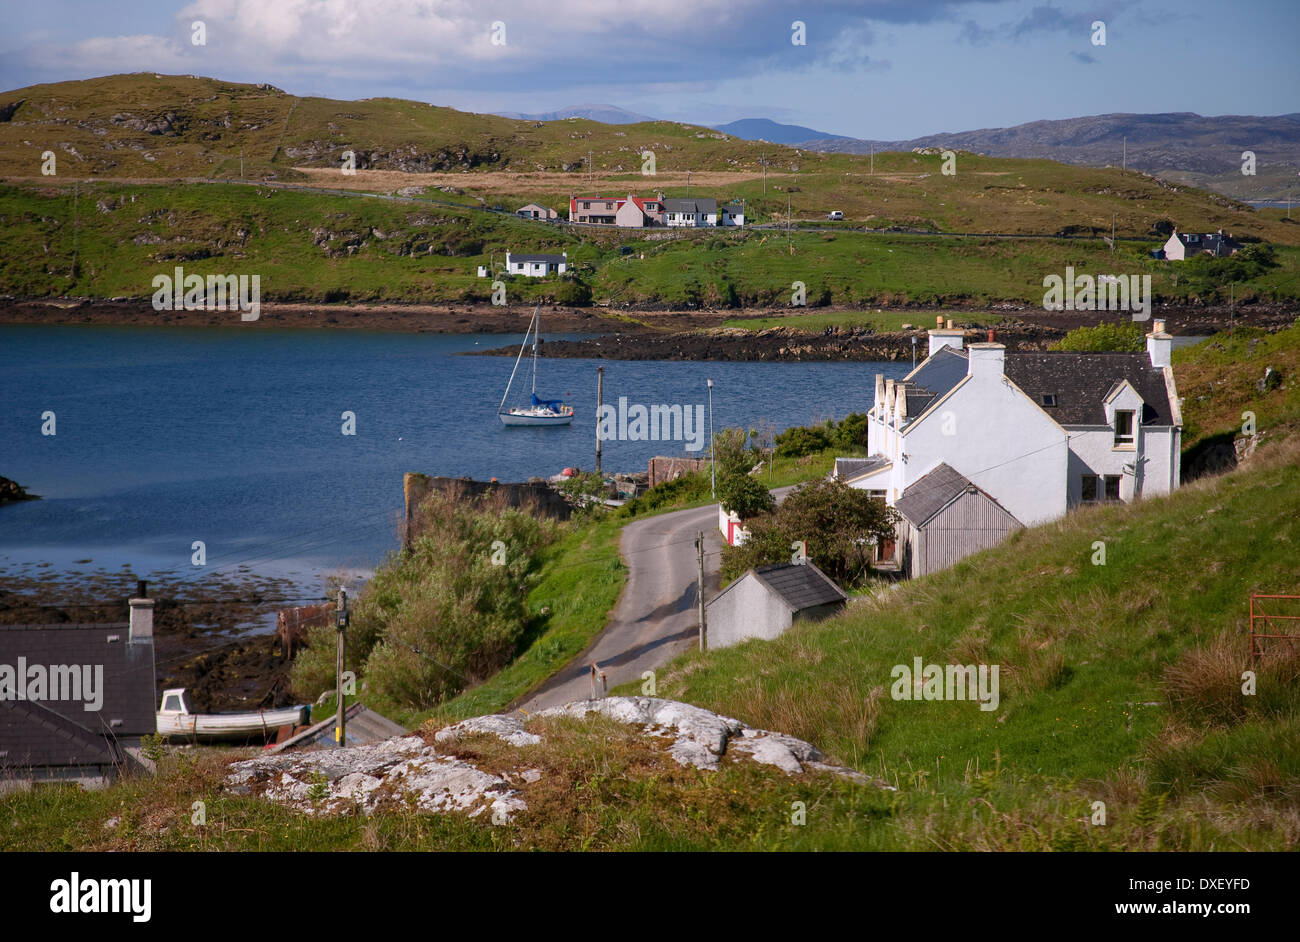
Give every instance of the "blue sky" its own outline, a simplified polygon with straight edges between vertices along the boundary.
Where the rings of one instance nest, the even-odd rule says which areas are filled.
[[[294,94],[353,99],[392,95],[473,111],[547,111],[578,103],[608,103],[657,117],[714,125],[742,117],[765,117],[840,134],[884,140],[1109,112],[1178,112],[1267,115],[1300,112],[1300,0],[1099,0],[1095,2],[1020,0],[872,0],[809,2],[738,0],[137,0],[132,2],[45,0],[4,4],[5,31],[0,40],[0,87],[8,88],[122,72],[146,71],[206,75],[235,81],[272,83]],[[1106,45],[1094,45],[1092,23],[1105,22]],[[792,44],[794,21],[805,23],[806,45]],[[204,22],[206,45],[191,42],[194,21]],[[493,23],[504,23],[504,43],[493,43]]]

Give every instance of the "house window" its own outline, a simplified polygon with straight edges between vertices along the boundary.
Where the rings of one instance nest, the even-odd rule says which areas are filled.
[[[1097,499],[1097,479],[1095,475],[1091,474],[1083,474],[1081,477],[1081,502],[1095,502]]]
[[[1134,444],[1134,423],[1135,413],[1131,411],[1117,411],[1115,415],[1115,431],[1114,442],[1115,446],[1130,445]]]
[[[591,206],[590,202],[584,202],[582,208],[588,210],[592,207]]]
[[[1104,488],[1105,490],[1104,499],[1108,501],[1116,501],[1120,500],[1120,476],[1116,475],[1106,475],[1104,478]]]
[[[1057,405],[1057,396],[1054,394],[1044,394],[1041,398],[1042,405],[1046,407],[1053,407]]]

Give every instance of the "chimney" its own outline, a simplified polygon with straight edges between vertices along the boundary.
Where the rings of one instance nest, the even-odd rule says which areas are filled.
[[[994,329],[989,327],[988,332],[988,338],[987,342],[992,343],[994,342]]]
[[[1172,350],[1172,336],[1165,332],[1165,320],[1154,320],[1152,332],[1146,335],[1146,348],[1153,367],[1158,368],[1170,367],[1172,362],[1171,358]]]
[[[887,420],[892,422],[895,405],[895,401],[896,381],[888,378],[885,382],[885,416]]]
[[[906,423],[907,416],[907,410],[906,387],[901,381],[895,386],[897,422],[899,428]]]
[[[944,319],[942,315],[936,315],[936,329],[942,329],[944,325]]]
[[[968,366],[968,375],[976,378],[993,377],[1000,377],[1004,374],[1005,346],[999,343],[978,343],[969,345],[968,352],[969,359]]]
[[[952,319],[947,319],[946,325],[946,329],[953,330],[953,323]]]
[[[933,356],[939,349],[945,346],[951,347],[955,350],[961,350],[964,342],[964,331],[960,329],[948,329],[936,328],[929,331],[929,356]]]
[[[128,643],[153,643],[153,628],[154,600],[144,597],[145,582],[140,581],[137,586],[140,596],[129,599],[130,614]]]
[[[883,418],[885,414],[884,410],[885,398],[885,381],[883,375],[878,373],[875,377],[875,396],[874,403],[876,416]]]

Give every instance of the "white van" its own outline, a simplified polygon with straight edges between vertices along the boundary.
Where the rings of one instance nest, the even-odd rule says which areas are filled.
[[[827,215],[828,220],[843,220],[844,218],[843,211],[832,211]]]

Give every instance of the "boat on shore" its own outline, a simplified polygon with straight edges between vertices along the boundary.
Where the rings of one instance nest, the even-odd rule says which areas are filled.
[[[539,304],[535,310],[498,410],[498,416],[503,425],[508,427],[529,426],[566,426],[571,424],[574,416],[574,409],[559,400],[540,399],[537,394],[537,366],[539,338]],[[532,378],[531,401],[527,406],[505,407],[518,367],[529,341],[530,335],[533,339],[532,348]]]
[[[159,736],[206,740],[271,738],[284,726],[305,726],[308,722],[311,708],[306,705],[250,712],[205,714],[190,711],[185,688],[165,689],[157,717],[157,732]]]

